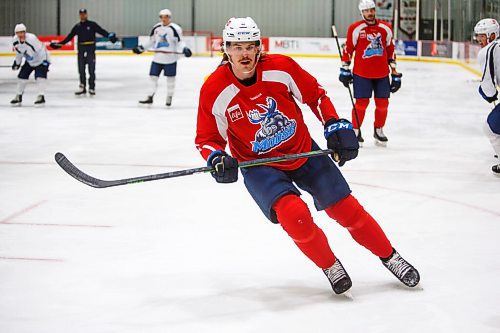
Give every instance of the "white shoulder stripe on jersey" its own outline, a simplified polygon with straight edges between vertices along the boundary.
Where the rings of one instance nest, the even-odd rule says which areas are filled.
[[[302,95],[297,85],[290,74],[284,71],[276,70],[271,70],[267,71],[262,71],[262,81],[266,81],[283,83],[293,95],[296,98],[302,103],[303,103]]]
[[[368,26],[366,23],[363,23],[357,27],[353,30],[352,37],[352,41],[354,46],[358,45],[357,44],[358,38],[361,30]]]
[[[392,32],[390,28],[384,24],[379,23],[378,26],[382,28],[387,31],[386,45],[389,46],[391,42],[392,38]]]
[[[225,114],[228,107],[233,98],[238,94],[239,90],[233,83],[224,89],[218,96],[215,101],[212,108],[212,114],[214,115],[219,133],[224,140],[227,140],[227,134],[228,124],[227,119]]]

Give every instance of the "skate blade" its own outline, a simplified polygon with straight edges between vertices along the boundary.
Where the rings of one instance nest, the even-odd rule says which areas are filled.
[[[358,142],[359,146],[359,148],[363,148],[364,144],[364,142]]]
[[[45,105],[45,103],[41,104],[35,104],[34,107],[37,108],[43,108]]]
[[[383,148],[387,147],[387,142],[383,142],[378,140],[375,140],[375,145],[381,147],[385,147]]]
[[[14,103],[16,104],[11,104],[12,107],[18,107],[22,106],[22,103]]]
[[[347,299],[348,300],[349,300],[353,301],[354,299],[350,289],[348,290],[343,293],[338,295],[339,296],[340,296]]]

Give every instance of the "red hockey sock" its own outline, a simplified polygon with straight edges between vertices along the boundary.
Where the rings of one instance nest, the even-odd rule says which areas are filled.
[[[287,194],[276,201],[273,208],[276,213],[278,220],[284,229],[303,253],[319,267],[325,269],[331,267],[335,262],[335,257],[329,245],[326,237],[322,230],[316,225],[306,204],[301,198],[296,195],[291,194]]]
[[[348,230],[355,241],[369,250],[377,256],[385,258],[392,254],[392,246],[381,228],[378,224],[365,210],[353,196],[350,195],[325,210],[329,217],[336,220],[339,224],[348,229]]]
[[[375,110],[375,119],[374,126],[377,128],[385,127],[384,126],[387,118],[388,112],[389,99],[385,98],[375,98],[376,109]]]
[[[352,111],[352,119],[353,127],[357,129],[359,129],[361,126],[363,122],[368,105],[370,100],[365,98],[358,98],[357,100],[356,98],[355,106],[356,110],[359,120],[360,124],[357,124],[355,112],[354,108]]]

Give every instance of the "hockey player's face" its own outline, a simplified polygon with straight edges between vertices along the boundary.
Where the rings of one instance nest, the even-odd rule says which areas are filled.
[[[170,17],[165,15],[161,16],[160,15],[160,19],[163,25],[166,25],[170,24]]]
[[[227,51],[229,56],[230,56],[235,70],[237,70],[245,72],[251,70],[254,66],[259,48],[254,42],[246,42],[242,43],[231,43]]]
[[[16,35],[21,42],[24,42],[26,38],[26,32],[22,31],[21,32],[17,32]]]
[[[80,13],[79,12],[80,20],[81,21],[86,21],[88,17],[88,13],[84,12]]]
[[[480,44],[481,48],[485,47],[486,46],[491,42],[495,40],[496,40],[496,34],[492,33],[489,38],[488,38],[486,34],[479,34],[475,35],[475,40]]]
[[[372,9],[363,10],[362,13],[363,18],[368,22],[373,22],[375,19],[376,15],[376,11],[374,8],[370,8]]]

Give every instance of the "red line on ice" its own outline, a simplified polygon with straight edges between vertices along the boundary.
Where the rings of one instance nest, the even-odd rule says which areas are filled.
[[[38,226],[44,226],[65,227],[77,227],[98,228],[110,228],[113,226],[109,225],[105,225],[75,224],[67,224],[47,223],[32,223],[14,222],[10,222],[9,225],[17,225]]]
[[[47,202],[47,200],[43,200],[39,202],[38,202],[27,207],[19,211],[12,214],[1,220],[0,219],[0,224],[6,224],[18,217],[40,206],[46,202]]]
[[[58,262],[62,262],[65,261],[61,259],[47,258],[37,258],[19,257],[10,257],[0,256],[0,260],[13,260],[32,261],[39,261]]]
[[[382,189],[391,191],[396,192],[404,193],[421,196],[429,198],[455,204],[473,209],[477,210],[494,215],[495,216],[500,217],[500,212],[494,211],[489,209],[474,205],[454,200],[440,197],[424,193],[407,190],[398,189],[387,187],[376,185],[367,184],[361,183],[352,182],[350,183],[362,186]]]

